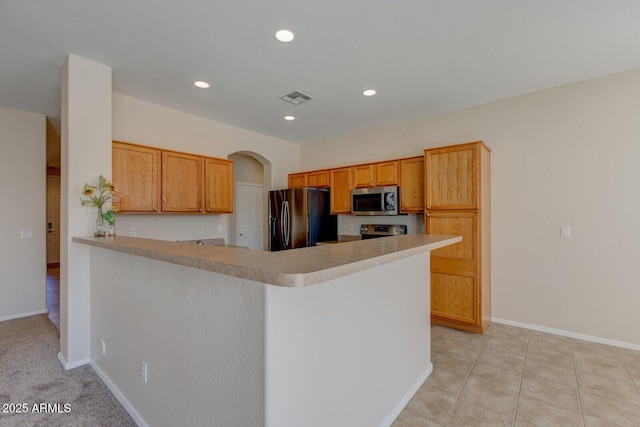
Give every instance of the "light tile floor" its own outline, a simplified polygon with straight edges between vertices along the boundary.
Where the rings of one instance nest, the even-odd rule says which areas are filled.
[[[512,426],[520,427],[537,426],[584,426],[588,427],[621,426],[640,426],[640,352],[493,323],[484,335],[463,332],[439,326],[431,327],[433,372],[391,427],[471,426],[475,427]]]

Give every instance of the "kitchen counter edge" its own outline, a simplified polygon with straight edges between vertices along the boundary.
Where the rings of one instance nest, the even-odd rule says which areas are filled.
[[[277,286],[294,287],[302,287],[318,284],[383,264],[433,250],[462,241],[463,237],[419,234],[406,235],[347,242],[336,245],[325,245],[278,252],[258,251],[235,247],[221,246],[202,246],[185,243],[123,236],[107,237],[72,237],[74,242],[167,262]]]

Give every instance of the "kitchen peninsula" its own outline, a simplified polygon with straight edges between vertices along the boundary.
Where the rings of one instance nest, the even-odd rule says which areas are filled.
[[[232,247],[204,246],[127,237],[99,238],[73,238],[74,243],[90,245],[91,364],[141,425],[319,426],[334,425],[375,426],[390,425],[432,370],[430,355],[430,323],[429,266],[431,250],[462,241],[458,236],[407,235],[275,252],[264,252]]]

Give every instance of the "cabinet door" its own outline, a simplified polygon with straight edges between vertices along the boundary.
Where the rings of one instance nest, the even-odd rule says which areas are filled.
[[[153,148],[128,144],[114,141],[112,147],[112,180],[119,193],[119,197],[114,198],[114,204],[121,212],[155,212],[159,211],[160,195],[160,151]]]
[[[408,159],[404,159],[399,162],[400,170],[399,176],[401,211],[405,213],[409,213],[413,212],[422,213],[424,209],[424,156]]]
[[[361,165],[352,167],[352,171],[354,183],[353,188],[364,188],[371,187],[375,185],[375,169],[373,163],[368,165]]]
[[[342,168],[331,170],[331,213],[335,214],[342,213],[350,213],[351,194],[350,194],[352,186],[351,168]]]
[[[456,146],[425,150],[426,202],[426,209],[478,209],[478,177],[478,152],[479,144],[466,144]]]
[[[296,174],[289,174],[288,177],[288,188],[294,188],[303,187],[307,186],[307,180],[306,182],[307,174],[303,173],[298,173]]]
[[[391,186],[398,185],[398,161],[391,161],[387,162],[375,163],[375,181],[377,186]]]
[[[203,180],[204,176],[203,171],[203,157],[189,154],[166,151],[162,151],[162,211],[167,212],[202,212],[203,206]]]
[[[473,274],[467,276],[458,274],[452,274],[432,271],[431,276],[431,315],[454,321],[473,324],[477,324],[477,311],[476,288],[475,279]]]
[[[329,170],[324,170],[322,171],[318,171],[310,172],[306,174],[306,178],[307,186],[312,187],[318,188],[329,187],[330,183]]]
[[[205,158],[205,207],[207,213],[233,213],[233,162],[227,160],[210,158]]]
[[[463,238],[461,242],[435,250],[431,252],[431,277],[432,315],[451,320],[477,325],[481,325],[479,302],[481,298],[477,274],[478,246],[478,214],[469,212],[430,212],[425,215],[426,230],[428,234],[459,235]]]

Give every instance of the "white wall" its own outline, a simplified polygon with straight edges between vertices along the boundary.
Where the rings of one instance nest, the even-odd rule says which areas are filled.
[[[0,197],[3,206],[0,224],[0,268],[2,275],[0,282],[0,321],[23,315],[46,312],[46,199],[46,117],[41,115],[0,107]],[[20,230],[33,230],[33,239],[21,239]]]
[[[97,214],[97,208],[82,207],[79,199],[85,183],[96,185],[100,174],[110,179],[111,161],[111,96],[112,90],[111,69],[104,65],[69,54],[62,70],[61,89],[62,108],[61,121],[61,264],[60,291],[60,360],[67,369],[87,363],[89,359],[90,316],[89,309],[89,252],[86,245],[75,244],[70,240],[74,236],[86,236],[94,233]]]
[[[387,426],[393,422],[432,371],[429,317],[429,253],[421,253],[311,286],[296,288],[266,285],[265,380],[266,427]]]
[[[264,167],[268,174],[271,173],[271,181],[264,183],[266,192],[271,189],[286,188],[288,173],[299,170],[299,145],[156,105],[114,92],[113,97],[113,139],[150,146],[227,159],[230,154],[238,152],[253,152],[270,163]],[[167,240],[185,240],[224,237],[229,243],[229,215],[122,215],[118,216],[116,225],[118,234],[128,235],[130,228],[135,227],[137,236]],[[199,227],[203,228],[204,234],[196,234]]]
[[[640,291],[636,269],[640,262],[640,225],[640,69],[546,90],[440,115],[380,127],[303,145],[301,151],[301,171],[420,154],[424,148],[483,139],[492,149],[492,306],[494,318],[640,345],[639,311]],[[561,225],[571,225],[571,238],[560,238]]]
[[[121,400],[140,425],[159,426],[189,425],[194,426],[262,426],[264,417],[264,354],[265,292],[263,284],[247,280],[99,248],[91,247],[91,364]],[[142,379],[141,370],[142,362],[147,363],[147,384]],[[105,342],[106,351],[103,356],[101,340]]]

